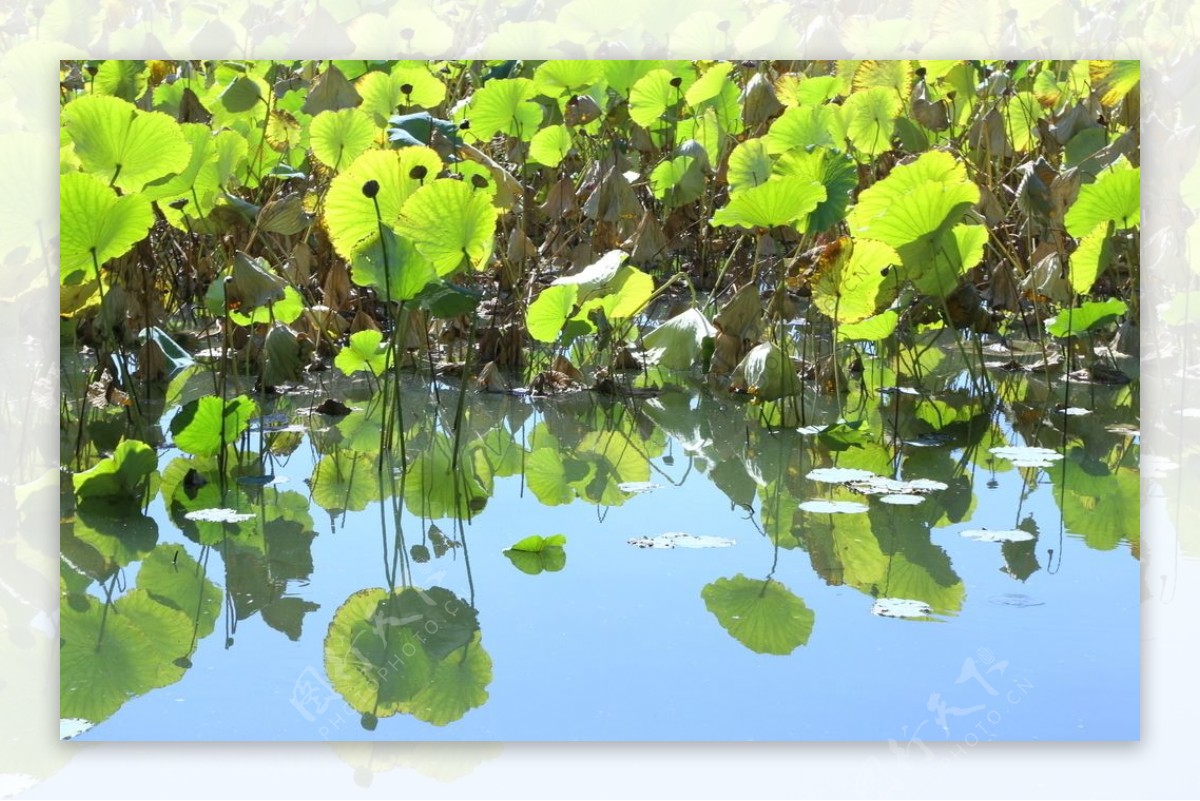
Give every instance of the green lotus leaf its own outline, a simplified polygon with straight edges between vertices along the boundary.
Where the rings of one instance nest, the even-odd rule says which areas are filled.
[[[646,350],[647,361],[669,369],[685,370],[690,368],[702,352],[704,340],[715,335],[716,330],[706,317],[698,309],[690,308],[666,321],[644,336],[643,340]]]
[[[362,371],[368,372],[375,376],[380,375],[388,369],[388,344],[383,341],[383,335],[379,330],[365,329],[351,335],[346,345],[340,350],[335,358],[334,363],[344,374],[349,375]]]
[[[1089,547],[1099,550],[1111,550],[1123,542],[1138,543],[1140,536],[1140,477],[1138,471],[1122,465],[1113,468],[1092,456],[1082,447],[1073,447],[1067,453],[1061,468],[1046,471],[1053,485],[1053,495],[1062,512],[1063,521],[1070,533],[1083,539]]]
[[[965,169],[951,154],[941,151],[929,151],[912,163],[897,167],[884,179],[862,192],[846,218],[854,238],[868,238],[884,242],[899,250],[902,246],[930,236],[953,223],[980,198],[978,187],[967,178]]]
[[[1064,338],[1079,335],[1111,323],[1128,311],[1127,304],[1115,298],[1102,302],[1087,302],[1078,307],[1062,311],[1055,316],[1045,321],[1046,330],[1053,336]]]
[[[336,111],[324,111],[312,119],[309,130],[310,144],[314,156],[325,165],[336,171],[342,164],[350,164],[374,144],[377,133],[368,115],[359,109],[349,108]]]
[[[63,283],[76,283],[97,278],[95,267],[125,254],[149,232],[154,220],[150,202],[138,195],[117,196],[115,192],[94,176],[81,173],[68,173],[60,176],[60,260]]]
[[[112,96],[88,95],[73,100],[63,108],[62,121],[74,144],[75,151],[86,170],[126,193],[136,193],[150,182],[186,168],[190,158],[190,147],[178,123],[164,113],[141,111],[128,102]]]
[[[602,77],[603,63],[599,61],[570,59],[571,60],[552,60],[544,62],[534,71],[534,82],[537,93],[549,97],[556,98],[566,94],[578,94],[596,84]]]
[[[721,163],[724,144],[732,132],[715,109],[709,107],[697,112],[693,115],[685,118],[676,125],[675,138],[679,144],[676,149],[677,154],[695,157],[701,159],[701,166],[707,170]],[[703,154],[697,153],[690,143],[698,144],[703,150]]]
[[[467,112],[470,123],[469,133],[476,139],[485,141],[500,132],[528,142],[536,132],[543,120],[543,108],[532,99],[539,93],[533,81],[526,78],[503,78],[489,81],[474,94]]]
[[[237,325],[248,326],[254,324],[293,323],[304,313],[306,306],[304,298],[296,289],[290,286],[283,286],[281,300],[253,308],[248,314],[238,310],[231,310],[229,314],[231,321]],[[206,294],[206,303],[211,308],[211,301],[217,299],[215,295]],[[214,288],[210,286],[210,294]],[[221,286],[217,285],[218,292]]]
[[[1110,220],[1098,224],[1094,229],[1080,240],[1078,248],[1070,255],[1070,279],[1072,290],[1078,294],[1085,294],[1090,292],[1097,278],[1107,269],[1113,258],[1112,237],[1115,231],[1115,224]]]
[[[524,538],[511,546],[508,550],[532,553],[538,553],[550,547],[561,547],[566,544],[566,536],[559,534],[548,537],[544,537],[540,535],[531,535]]]
[[[159,209],[171,224],[186,231],[189,226],[184,217],[194,220],[189,225],[194,230],[204,230],[205,226],[196,218],[203,218],[211,213],[221,192],[235,183],[236,172],[244,168],[247,148],[246,140],[237,132],[226,130],[214,135],[209,125],[195,123],[181,124],[181,130],[191,149],[190,160],[184,169],[170,177],[148,184],[141,193],[145,198],[159,202]],[[185,204],[181,210],[171,204],[182,200]]]
[[[1033,92],[1019,92],[1008,98],[1003,107],[1004,119],[1004,128],[1010,139],[1013,149],[1020,153],[1026,153],[1038,146],[1037,121],[1044,116],[1042,107]]]
[[[531,139],[529,151],[529,160],[550,167],[557,167],[571,150],[572,142],[570,131],[565,125],[553,125],[540,129]]]
[[[793,224],[803,220],[827,197],[825,187],[818,183],[804,179],[784,177],[771,180],[760,186],[745,189],[733,195],[726,206],[716,211],[712,218],[712,226],[737,226],[753,229]]]
[[[880,342],[890,336],[896,329],[899,319],[897,312],[888,310],[877,315],[867,318],[855,323],[844,324],[839,327],[837,333],[840,341],[863,341]]]
[[[417,299],[421,308],[428,310],[432,317],[439,319],[450,319],[474,313],[483,299],[481,292],[444,281],[435,281],[428,284],[419,294]]]
[[[140,503],[112,502],[105,498],[80,499],[72,526],[64,526],[61,538],[61,553],[87,575],[101,581],[106,580],[115,570],[139,560],[154,548],[158,538],[158,525],[152,518],[140,513]]]
[[[1094,182],[1080,187],[1079,196],[1064,216],[1067,230],[1073,237],[1080,238],[1092,232],[1100,223],[1109,221],[1114,222],[1118,231],[1138,226],[1140,222],[1140,169],[1129,166],[1128,162],[1123,159],[1101,173]]]
[[[768,401],[799,394],[802,386],[793,363],[775,343],[767,342],[758,345],[751,349],[733,371],[731,389],[742,390],[759,400]]]
[[[881,86],[853,93],[843,104],[842,111],[847,136],[860,156],[869,159],[891,149],[891,141],[896,120],[903,109],[903,101],[894,91]]]
[[[751,138],[739,144],[731,151],[728,162],[727,177],[732,193],[765,184],[771,175],[773,163],[768,151],[766,141],[761,138]]]
[[[450,275],[466,264],[479,271],[485,268],[492,253],[498,211],[486,193],[476,192],[464,182],[451,179],[438,179],[418,189],[403,206],[397,226],[398,233],[411,239],[418,251],[430,261],[440,277]]]
[[[845,130],[837,106],[819,105],[789,108],[775,120],[764,138],[768,152],[773,155],[815,146],[840,150],[844,148]]]
[[[111,716],[129,699],[159,686],[159,666],[154,659],[154,644],[130,618],[109,612],[106,616],[103,602],[89,595],[73,595],[63,599],[60,611],[59,636],[62,643],[59,654],[60,692],[59,708],[61,717],[100,722]]]
[[[247,428],[250,420],[259,411],[256,403],[248,397],[242,395],[227,401],[210,395],[185,404],[172,420],[170,426],[175,446],[186,453],[198,456],[213,456],[225,446],[234,443]]]
[[[527,550],[519,549],[515,546],[502,552],[504,556],[518,569],[529,575],[537,575],[543,572],[560,572],[566,565],[566,554],[564,549],[557,545],[547,545],[536,550]]]
[[[431,181],[442,170],[442,161],[434,151],[425,147],[409,147],[398,150],[367,150],[332,180],[325,202],[324,218],[332,243],[339,254],[348,259],[352,258],[354,251],[378,238],[380,219],[385,227],[395,227],[405,201],[425,182]],[[363,187],[369,181],[377,181],[378,191],[374,200],[363,194]],[[379,209],[379,220],[376,216],[376,202]]]
[[[688,104],[693,107],[698,107],[703,103],[718,97],[726,86],[730,85],[729,75],[734,66],[732,62],[722,61],[711,65],[686,91],[685,98]]]
[[[554,447],[536,447],[526,459],[525,470],[525,479],[530,489],[541,503],[548,506],[570,504],[576,497],[575,489],[570,485],[570,479],[561,455]]]
[[[645,75],[654,70],[663,67],[665,62],[658,60],[607,60],[598,62],[603,72],[603,76],[608,86],[622,98],[627,98],[633,85]]]
[[[871,240],[859,240],[850,248],[843,248],[833,263],[823,267],[813,288],[813,301],[819,310],[839,324],[859,322],[878,313],[895,299],[897,282],[888,280],[888,268],[899,264],[900,258],[894,250],[885,244]]]
[[[554,343],[558,338],[568,320],[573,316],[579,294],[579,288],[571,284],[545,287],[529,306],[526,313],[526,324],[531,336],[539,342]]]
[[[488,501],[489,494],[474,466],[461,459],[456,468],[452,457],[453,445],[449,437],[438,432],[430,445],[409,467],[405,476],[404,497],[406,506],[411,514],[433,519],[450,518],[464,518],[481,508]]]
[[[817,182],[825,187],[826,196],[808,216],[807,233],[816,233],[825,231],[844,221],[852,192],[858,187],[858,172],[854,161],[848,156],[823,148],[815,148],[811,150],[793,150],[780,156],[772,169],[772,174]]]
[[[574,320],[581,322],[586,321],[595,309],[602,310],[607,320],[612,321],[628,318],[641,311],[652,295],[654,288],[653,278],[639,269],[630,265],[623,265],[609,284],[605,293],[581,304]]]
[[[1116,106],[1140,81],[1140,62],[1136,60],[1118,60],[1114,61],[1094,60],[1088,63],[1089,78],[1103,105],[1107,107]]]
[[[100,64],[93,79],[92,87],[94,94],[114,96],[135,104],[145,93],[148,85],[148,72],[146,62],[141,60],[107,59]]]
[[[645,73],[629,90],[629,115],[634,122],[648,130],[662,127],[669,122],[668,111],[684,101],[685,94],[696,79],[694,70],[687,68],[674,72],[668,69],[658,68]]]
[[[650,183],[654,196],[668,208],[673,208],[691,203],[702,195],[705,188],[705,177],[698,159],[685,156],[681,156],[661,163],[651,172]]]
[[[422,645],[418,634],[391,608],[397,598],[383,589],[367,589],[355,593],[335,611],[324,641],[324,664],[331,686],[340,693],[351,707],[362,713],[381,717],[395,714],[403,703],[410,700],[429,683],[432,673],[432,661]]]
[[[357,512],[366,508],[368,504],[379,499],[377,456],[372,454],[358,454],[347,452],[336,452],[322,457],[314,467],[311,481],[313,502],[330,513],[342,511]]]
[[[414,717],[437,726],[444,726],[459,720],[470,710],[482,706],[488,699],[487,687],[491,682],[493,675],[491,659],[480,643],[480,636],[477,632],[471,643],[448,655],[435,667],[429,685],[414,697],[407,709]]]
[[[389,73],[375,71],[366,73],[356,83],[357,92],[362,98],[362,110],[370,114],[374,125],[378,127],[385,126],[389,118],[396,113],[398,108],[435,108],[446,99],[446,86],[424,65],[402,65],[398,65]]]
[[[981,225],[959,224],[937,236],[930,245],[927,240],[921,240],[899,248],[899,255],[905,267],[905,274],[919,291],[932,297],[946,297],[960,286],[962,276],[982,260],[984,249],[989,235],[986,227]]]
[[[409,300],[418,296],[427,285],[437,279],[437,273],[430,261],[423,256],[409,239],[398,235],[390,228],[384,227],[382,238],[375,237],[358,246],[351,254],[351,281],[357,285],[373,288],[380,299],[395,301]]]
[[[189,619],[194,621],[196,639],[200,639],[212,633],[222,608],[223,594],[217,586],[205,577],[203,567],[178,545],[163,544],[158,546],[143,560],[136,579],[137,587],[159,603],[184,613]]]
[[[76,496],[82,499],[93,498],[128,499],[136,502],[141,500],[147,488],[147,482],[157,466],[157,454],[154,448],[140,441],[123,439],[117,446],[111,456],[103,459],[90,469],[73,475],[72,480]]]
[[[700,592],[707,608],[727,632],[748,649],[761,654],[787,655],[808,642],[816,616],[804,603],[785,586],[774,580],[754,580],[739,574],[731,578],[723,578],[706,585]]]

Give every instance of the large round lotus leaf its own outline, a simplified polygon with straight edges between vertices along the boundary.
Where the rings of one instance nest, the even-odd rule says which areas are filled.
[[[815,105],[790,108],[774,121],[765,138],[767,150],[772,154],[781,154],[798,148],[804,149],[814,145],[829,148],[843,149],[845,133],[838,107],[830,105]]]
[[[752,138],[735,146],[728,158],[727,179],[733,192],[765,184],[771,175],[772,167],[772,160],[768,152],[765,140],[761,138]]]
[[[467,264],[477,270],[485,269],[492,252],[498,211],[486,193],[476,191],[464,182],[447,178],[436,180],[418,189],[404,204],[396,228],[398,233],[410,239],[421,254],[431,262],[439,275],[447,276]]]
[[[124,254],[146,236],[154,220],[150,202],[137,194],[120,197],[103,182],[93,176],[81,173],[68,173],[60,176],[60,259],[62,278],[64,282],[77,273],[83,273],[82,281],[96,278],[95,267]]]
[[[952,223],[980,199],[979,188],[967,178],[965,168],[951,154],[941,151],[929,151],[912,163],[897,167],[884,179],[862,192],[846,219],[855,238],[869,238],[884,242],[896,249],[929,235]]]
[[[382,238],[377,237],[359,245],[353,252],[351,258],[351,281],[357,285],[373,288],[379,298],[393,301],[410,300],[418,296],[427,285],[437,279],[437,274],[432,264],[420,253],[409,239],[398,235],[390,228],[384,227]]]
[[[370,115],[374,126],[383,127],[398,108],[421,108],[430,109],[439,105],[446,98],[446,86],[423,65],[398,65],[391,73],[373,72],[366,73],[356,82],[356,90],[362,98],[362,110]]]
[[[350,108],[336,111],[324,111],[314,117],[309,128],[311,148],[317,159],[334,170],[351,163],[374,143],[377,133],[368,115],[359,109]]]
[[[650,181],[654,196],[663,203],[666,208],[673,208],[688,204],[700,197],[705,187],[705,179],[699,159],[686,156],[681,156],[661,163],[651,172]]]
[[[131,697],[178,680],[184,671],[174,662],[190,653],[192,641],[192,626],[189,617],[180,611],[157,603],[143,590],[133,590],[115,602],[106,615],[103,602],[91,596],[73,595],[63,600],[60,617],[60,716],[98,722],[110,716]]]
[[[773,167],[773,174],[818,182],[826,188],[826,196],[809,215],[807,229],[809,233],[823,232],[840,223],[845,217],[851,194],[857,188],[858,176],[857,168],[851,157],[823,148],[815,148],[811,150],[794,150],[782,155]]]
[[[327,632],[324,645],[324,664],[332,687],[357,711],[381,717],[396,714],[400,705],[428,685],[432,669],[431,661],[413,630],[388,610],[389,596],[383,588],[357,591],[336,611]]]
[[[567,93],[576,94],[590,87],[601,79],[603,62],[571,59],[547,61],[538,66],[534,74],[534,81],[537,92],[548,97],[558,97]]]
[[[157,466],[157,453],[154,448],[138,440],[122,440],[114,450],[111,456],[103,459],[90,469],[72,476],[75,493],[80,498],[100,498],[140,500],[148,478]]]
[[[961,277],[982,260],[984,249],[989,235],[987,228],[981,225],[958,224],[948,231],[943,231],[930,245],[921,240],[902,247],[899,254],[905,267],[905,274],[919,291],[931,297],[944,297],[952,293],[960,284]]]
[[[555,342],[567,321],[574,313],[579,291],[578,287],[573,285],[546,286],[528,308],[526,315],[526,324],[531,336],[539,342],[548,343]]]
[[[62,120],[74,144],[76,153],[86,169],[127,193],[139,192],[147,183],[185,169],[189,161],[190,147],[177,122],[164,113],[140,111],[130,103],[112,96],[89,95],[75,99],[63,108]]]
[[[532,80],[524,78],[492,79],[476,92],[467,111],[467,118],[470,123],[469,133],[477,139],[486,141],[498,132],[527,141],[536,133],[542,121],[544,109],[532,99],[537,95],[537,88]]]
[[[133,103],[142,97],[146,90],[149,77],[146,62],[142,60],[108,59],[100,64],[93,79],[92,87],[94,94],[111,95]]]
[[[489,494],[481,482],[473,464],[461,459],[456,468],[452,457],[453,444],[449,437],[440,433],[435,435],[428,449],[420,455],[409,468],[405,484],[405,504],[411,514],[427,518],[464,518],[487,502]]]
[[[344,374],[349,375],[362,371],[379,377],[388,367],[388,345],[383,340],[383,335],[379,330],[365,329],[351,335],[347,343],[336,355],[334,363]]]
[[[106,719],[119,709],[129,698],[157,686],[158,668],[152,657],[153,645],[133,621],[110,611],[103,623],[103,639],[100,632],[105,607],[102,601],[88,595],[73,595],[63,599],[60,611],[59,635],[62,642],[59,659],[60,685],[60,717],[79,718],[95,723]]]
[[[1127,161],[1122,160],[1100,174],[1095,182],[1081,187],[1078,198],[1065,215],[1065,222],[1068,233],[1077,238],[1087,235],[1103,222],[1112,221],[1118,230],[1136,227],[1140,222],[1140,168],[1130,167]]]
[[[853,323],[870,317],[887,306],[895,297],[896,282],[887,280],[888,268],[899,263],[899,257],[891,247],[881,242],[866,239],[851,243],[848,237],[843,237],[837,255],[830,258],[828,263],[820,265],[818,277],[813,289],[813,301],[820,311],[838,323]]]
[[[893,89],[873,88],[852,94],[844,103],[842,112],[847,135],[860,157],[872,158],[883,152],[891,149],[891,141],[896,119],[902,111],[903,103]]]
[[[607,60],[598,62],[602,69],[604,78],[610,88],[623,98],[627,97],[632,86],[645,75],[654,70],[664,66],[664,62],[659,60]]]
[[[799,178],[782,177],[771,180],[761,186],[745,189],[733,195],[727,205],[716,212],[712,218],[712,226],[738,226],[752,229],[791,224],[804,219],[827,197],[825,187],[819,183]]]
[[[1112,237],[1116,227],[1111,220],[1100,223],[1090,232],[1080,240],[1078,248],[1070,255],[1070,281],[1072,290],[1078,294],[1086,294],[1090,292],[1097,278],[1107,269],[1113,258]]]
[[[667,122],[666,116],[669,109],[683,102],[687,91],[696,80],[695,72],[689,68],[680,69],[676,72],[662,68],[649,71],[632,86],[629,93],[629,117],[639,125],[647,129],[663,127]]]
[[[784,655],[807,643],[813,628],[815,616],[802,600],[781,584],[772,580],[754,580],[739,574],[735,577],[719,579],[705,586],[700,594],[707,608],[727,632],[746,647],[757,653]]]
[[[552,125],[539,130],[532,138],[529,151],[529,160],[538,163],[551,167],[557,167],[570,150],[572,145],[570,130],[564,125]]]
[[[1103,302],[1086,302],[1079,307],[1061,311],[1055,316],[1045,321],[1044,325],[1047,331],[1054,336],[1063,338],[1080,335],[1094,328],[1109,324],[1128,311],[1127,305],[1120,300],[1113,298]]]
[[[903,101],[907,100],[912,90],[913,76],[912,62],[907,60],[868,60],[862,62],[854,73],[852,84],[854,90],[858,92],[875,88],[881,88],[899,97]]]
[[[379,238],[379,222],[376,216],[376,201],[383,226],[394,227],[405,201],[425,182],[431,181],[442,168],[441,158],[430,148],[415,146],[396,150],[368,150],[332,180],[325,202],[324,219],[330,238],[339,254],[348,259],[364,243]],[[378,191],[374,201],[363,193],[364,186],[369,180],[378,183]]]
[[[214,396],[205,396],[185,404],[172,420],[170,426],[175,446],[184,452],[198,456],[213,456],[223,447],[236,441],[247,428],[250,420],[257,412],[258,408],[254,401],[245,396],[239,396],[228,401]]]
[[[407,710],[417,719],[439,726],[444,726],[461,719],[469,710],[482,706],[489,697],[486,689],[493,677],[492,660],[480,643],[480,636],[477,632],[472,642],[460,649],[447,655],[434,669],[431,681],[407,706]]]
[[[314,467],[311,481],[313,502],[328,511],[343,510],[353,512],[362,511],[371,502],[379,499],[379,474],[377,468],[377,456],[370,454],[356,454],[348,452],[335,452],[322,457]]]
[[[136,582],[138,588],[145,591],[156,601],[186,614],[191,620],[194,615],[197,639],[203,638],[212,632],[222,607],[223,594],[216,585],[205,577],[202,566],[178,545],[159,545],[143,560],[138,572]]]

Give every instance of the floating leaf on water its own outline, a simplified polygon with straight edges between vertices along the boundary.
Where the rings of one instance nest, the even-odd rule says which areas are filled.
[[[224,508],[209,508],[186,513],[185,518],[193,521],[221,523],[239,523],[254,519],[255,515],[251,513],[239,513],[235,510]]]
[[[811,425],[798,428],[797,432],[803,435],[808,436],[819,434],[824,428],[823,426],[815,425]]]
[[[847,482],[851,489],[862,494],[873,495],[922,495],[930,492],[948,489],[948,485],[942,482],[928,479],[917,479],[909,481],[903,481],[882,476],[873,476],[865,480],[854,480]]]
[[[918,494],[891,494],[878,497],[880,502],[895,505],[915,505],[920,504],[923,500],[923,496]]]
[[[1054,411],[1067,416],[1084,416],[1092,413],[1091,410],[1078,407],[1069,407],[1065,408],[1059,408]]]
[[[736,541],[730,539],[705,535],[695,535],[677,532],[672,532],[652,537],[639,537],[631,539],[627,543],[640,548],[668,549],[675,548],[721,548],[735,545]]]
[[[650,482],[626,482],[618,484],[618,489],[624,492],[636,494],[650,492],[661,488],[661,485]]]
[[[989,601],[994,604],[1018,607],[1032,607],[1045,605],[1045,602],[1033,598],[1027,595],[1019,593],[1006,593],[990,597]]]
[[[869,481],[879,477],[867,470],[851,468],[838,468],[820,468],[812,470],[805,477],[816,482],[838,484],[853,481]]]
[[[932,613],[930,605],[922,601],[909,599],[895,598],[882,598],[875,601],[871,610],[872,615],[884,617],[914,619],[929,617]]]
[[[1023,542],[1035,539],[1034,535],[1029,532],[1020,529],[1002,530],[973,529],[961,531],[961,537],[982,542]]]
[[[860,513],[868,511],[868,506],[860,503],[847,501],[832,501],[815,499],[802,502],[798,507],[803,511],[821,514],[845,513],[847,514]]]
[[[1054,461],[1063,459],[1063,455],[1053,450],[1045,448],[1028,446],[1008,446],[989,449],[992,454],[998,458],[1009,460],[1017,467],[1050,467]]]

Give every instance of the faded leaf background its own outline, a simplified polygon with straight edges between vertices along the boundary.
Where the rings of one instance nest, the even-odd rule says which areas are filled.
[[[36,0],[0,4],[0,489],[0,795],[140,798],[176,792],[212,797],[341,797],[360,792],[427,796],[512,794],[526,799],[582,793],[619,797],[792,794],[883,797],[1040,796],[1064,797],[1195,795],[1200,789],[1194,766],[1195,720],[1200,719],[1194,614],[1200,590],[1200,414],[1196,341],[1200,333],[1200,62],[1200,4],[1179,0],[1149,2],[901,0],[875,12],[868,3],[752,0],[495,0],[490,2],[390,0],[210,0],[206,3]],[[53,84],[60,58],[119,58],[513,57],[537,58],[784,58],[1109,57],[1142,59],[1144,303],[1143,333],[1143,744],[1139,747],[1013,745],[999,749],[951,743],[900,744],[694,745],[354,744],[287,746],[64,744],[57,743],[57,293],[58,218],[55,174],[58,106]]]

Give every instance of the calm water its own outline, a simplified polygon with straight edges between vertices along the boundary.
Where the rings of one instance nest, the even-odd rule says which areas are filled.
[[[216,486],[173,490],[173,509],[158,495],[147,511],[157,532],[80,587],[97,614],[109,585],[116,600],[164,575],[203,571],[211,597],[186,609],[196,650],[181,664],[130,649],[131,659],[160,659],[149,686],[113,690],[131,696],[79,740],[895,740],[897,748],[919,749],[926,740],[1135,740],[1139,733],[1139,587],[1136,438],[1106,430],[1121,414],[1022,419],[1020,407],[943,428],[938,439],[920,424],[900,428],[909,445],[870,441],[846,447],[794,430],[772,433],[747,418],[746,407],[688,392],[607,404],[592,396],[539,400],[471,395],[464,432],[465,474],[477,489],[469,521],[456,521],[447,456],[454,397],[443,392],[441,413],[422,394],[405,398],[409,476],[401,499],[380,496],[369,455],[355,468],[351,448],[378,449],[377,409],[363,392],[348,402],[361,412],[343,419],[301,414],[313,398],[284,398],[266,424],[306,429],[249,436],[248,449],[279,454],[248,470],[277,477],[267,488],[244,483],[229,488],[221,505],[255,517],[239,523],[191,523],[184,515],[220,497]],[[807,477],[816,468],[836,466],[946,483],[914,506],[894,505]],[[1032,444],[1063,452],[1063,424],[1068,428],[1066,459],[1019,470],[988,452],[992,446]],[[81,534],[64,527],[65,582],[85,583],[79,540],[98,551],[106,534]],[[640,548],[628,541],[675,532],[733,540],[727,548]],[[425,666],[397,668],[395,656],[423,624],[437,628]],[[503,551],[529,535],[566,535],[562,553],[508,556]],[[391,583],[422,588],[402,609],[354,594]],[[925,603],[922,620],[873,615],[876,596]],[[866,504],[866,514],[801,512],[799,503],[822,498]],[[998,544],[963,537],[963,530],[1010,530],[1019,525],[1036,539]],[[403,622],[428,599],[452,611],[449,616]],[[180,480],[169,468],[177,450],[158,455],[164,483]],[[117,638],[122,626],[109,620],[104,637]],[[1095,408],[1111,403],[1113,389],[1096,397]],[[64,599],[63,618],[81,614]]]

